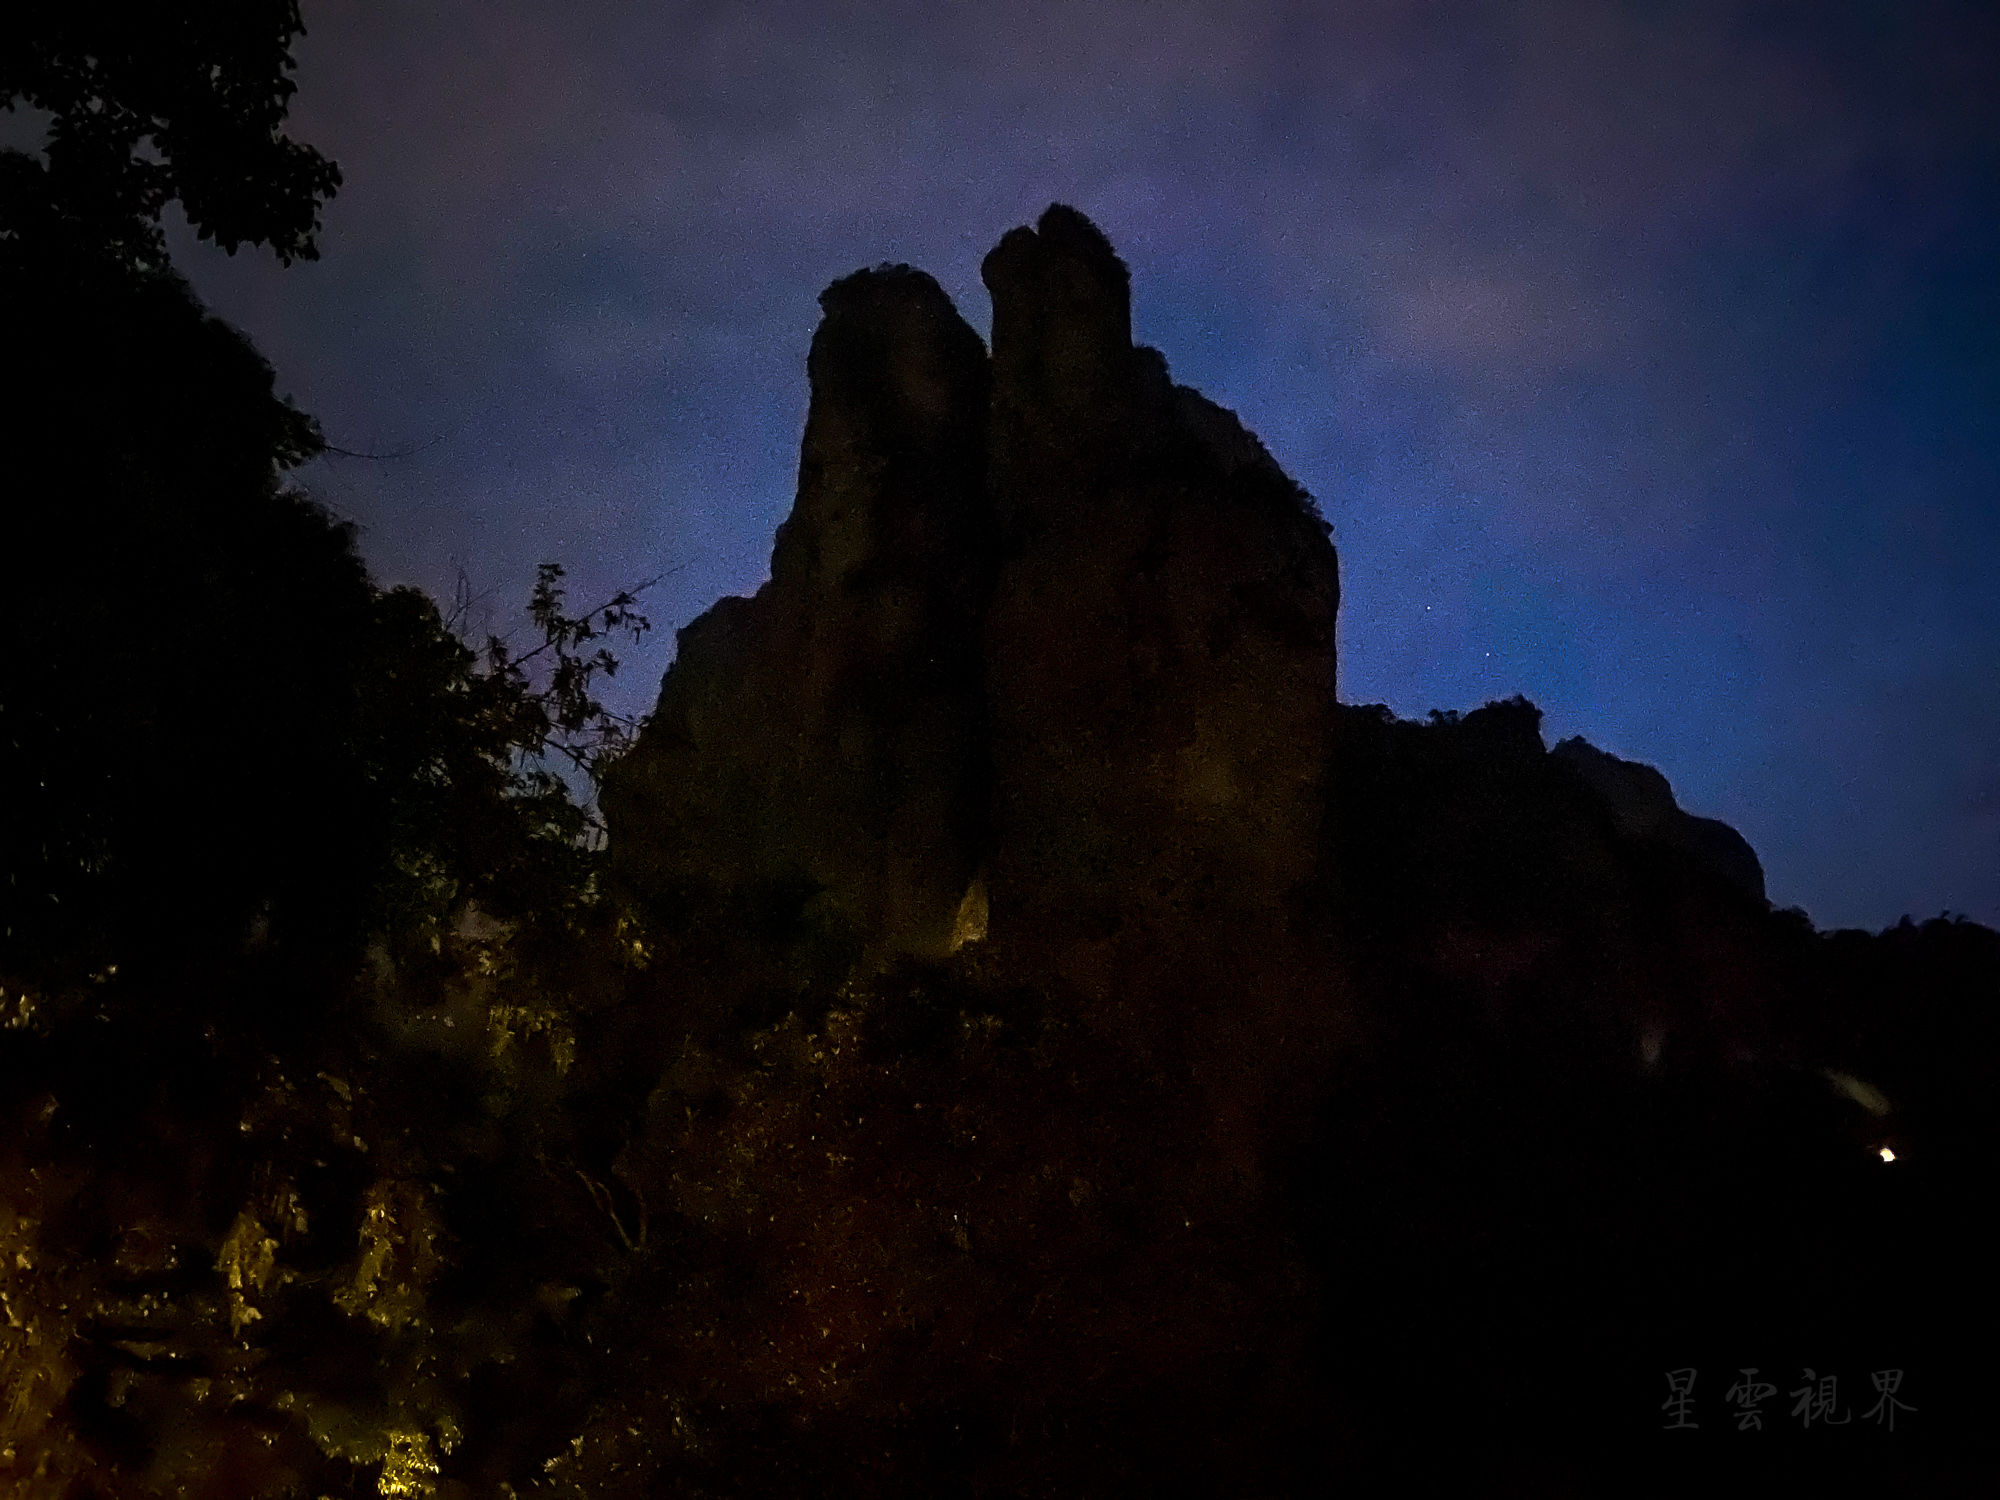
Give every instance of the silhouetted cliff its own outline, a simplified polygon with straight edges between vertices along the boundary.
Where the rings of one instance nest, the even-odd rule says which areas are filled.
[[[683,1012],[686,1046],[725,1048],[732,1026],[802,1028],[800,1046],[852,1033],[856,1068],[878,1070],[815,1096],[813,1148],[873,1164],[838,1183],[795,1180],[791,1202],[819,1203],[765,1249],[815,1267],[826,1289],[863,1287],[838,1355],[861,1386],[825,1386],[806,1405],[855,1441],[907,1454],[918,1388],[880,1372],[922,1370],[949,1438],[897,1471],[909,1483],[1288,1493],[1329,1476],[1396,1468],[1426,1406],[1511,1382],[1507,1400],[1463,1419],[1467,1443],[1539,1454],[1523,1471],[1581,1483],[1591,1442],[1643,1451],[1663,1371],[1685,1355],[1786,1359],[1941,1350],[1940,1301],[1910,1308],[1869,1282],[1875,1271],[1918,1275],[1924,1146],[1899,1134],[1906,1171],[1890,1180],[1879,1153],[1895,1126],[1854,1101],[1879,1053],[1814,1021],[1828,980],[1810,926],[1771,909],[1751,848],[1730,827],[1681,811],[1663,777],[1573,739],[1549,750],[1524,699],[1405,722],[1334,702],[1337,566],[1327,528],[1310,500],[1230,414],[1171,381],[1157,353],[1130,343],[1129,274],[1081,214],[1052,206],[1035,227],[1009,231],[981,273],[994,301],[990,359],[930,279],[903,267],[856,274],[825,296],[793,515],[780,530],[770,582],[684,631],[659,707],[605,793],[612,866],[667,925],[706,999]],[[671,1164],[750,1149],[711,1072],[682,1067],[654,1095],[643,1140],[621,1159],[635,1191],[670,1194]],[[905,1159],[852,1121],[945,1108],[966,1154]],[[951,1204],[948,1237],[972,1263],[933,1263],[897,1193]],[[1569,1400],[1590,1441],[1509,1436],[1535,1405]],[[1719,1280],[1718,1259],[1813,1260],[1789,1285]],[[1034,1414],[1038,1457],[980,1425]],[[871,1215],[868,1245],[813,1215]],[[740,1304],[740,1338],[784,1339]],[[982,1353],[970,1387],[947,1350]],[[1991,1123],[1958,1111],[1958,1148]],[[1829,1345],[1825,1308],[1852,1314]]]
[[[983,345],[930,277],[904,266],[857,273],[829,288],[808,364],[812,393],[795,510],[778,534],[769,581],[752,600],[727,599],[680,633],[680,651],[652,720],[603,795],[624,874],[658,900],[720,892],[762,903],[815,903],[818,915],[859,935],[876,951],[946,952],[981,851],[988,793],[979,636],[992,568],[992,524],[984,461],[988,369]]]
[[[644,888],[793,886],[848,924],[870,952],[941,953],[990,919],[996,937],[1030,943],[1057,911],[1064,929],[1100,936],[1166,923],[1282,912],[1314,872],[1332,703],[1336,559],[1311,502],[1228,413],[1170,382],[1158,353],[1130,345],[1127,273],[1093,225],[1062,207],[1005,239],[984,266],[996,307],[993,361],[929,278],[904,266],[860,273],[830,287],[810,363],[813,393],[794,512],[779,532],[769,581],[752,600],[725,600],[687,629],[654,717],[605,793],[619,868]]]

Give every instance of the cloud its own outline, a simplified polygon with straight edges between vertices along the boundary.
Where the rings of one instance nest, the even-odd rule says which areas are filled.
[[[1478,366],[1530,377],[1588,360],[1603,341],[1589,313],[1544,280],[1502,270],[1484,275],[1446,271],[1400,287],[1378,312],[1379,328],[1404,357],[1459,366]]]

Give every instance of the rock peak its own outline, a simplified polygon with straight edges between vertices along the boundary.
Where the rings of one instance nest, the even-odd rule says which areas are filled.
[[[1233,909],[1243,932],[1275,930],[1314,866],[1333,693],[1337,563],[1323,521],[1231,415],[1170,384],[1161,357],[1130,343],[1130,274],[1102,232],[1079,211],[1059,203],[1002,239],[981,267],[994,301],[992,357],[931,277],[906,265],[877,265],[829,285],[808,361],[811,397],[794,509],[777,536],[770,581],[753,600],[726,600],[687,629],[653,718],[604,791],[614,860],[642,890],[795,891],[878,955],[949,951],[976,883],[997,945],[1046,927],[1052,911],[1118,940],[1118,963],[1150,952],[1161,929]]]
[[[919,317],[928,315],[944,322],[958,321],[958,315],[948,296],[930,274],[906,264],[884,262],[874,267],[857,270],[832,282],[820,295],[817,301],[828,320],[893,316],[901,309]]]
[[[811,395],[793,511],[777,532],[769,580],[753,598],[726,598],[685,628],[653,716],[602,792],[616,863],[633,887],[666,906],[720,898],[728,909],[840,929],[872,947],[925,952],[947,948],[974,869],[980,807],[980,673],[977,632],[990,550],[984,452],[989,367],[984,346],[931,276],[907,266],[879,265],[829,285],[807,363]]]
[[[1011,229],[982,263],[982,279],[993,298],[993,352],[996,380],[1065,411],[1104,405],[1133,379],[1129,272],[1101,231],[1077,210],[1057,203],[1044,212],[1036,228]]]

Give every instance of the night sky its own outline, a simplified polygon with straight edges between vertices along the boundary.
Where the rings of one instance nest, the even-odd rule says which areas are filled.
[[[614,707],[649,707],[678,628],[722,594],[754,591],[791,499],[819,290],[858,266],[904,260],[934,273],[977,329],[990,318],[978,262],[1004,231],[1060,199],[1092,216],[1133,268],[1135,336],[1164,350],[1176,377],[1238,412],[1331,521],[1342,559],[1341,698],[1415,714],[1524,692],[1545,710],[1548,741],[1574,734],[1665,771],[1685,808],[1732,822],[1762,855],[1772,898],[1836,927],[1955,912],[2000,924],[2000,24],[1990,3],[1477,3],[656,4],[307,0],[292,132],[340,162],[347,185],[327,211],[321,263],[291,268],[174,239],[177,260],[212,306],[251,335],[339,448],[301,478],[356,523],[377,576],[449,594],[462,567],[500,632],[515,627],[539,560],[568,564],[579,604],[677,566],[648,599],[658,632],[614,684]]]

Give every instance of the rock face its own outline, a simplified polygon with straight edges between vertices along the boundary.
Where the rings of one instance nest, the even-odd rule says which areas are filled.
[[[990,464],[1003,553],[984,630],[995,778],[993,888],[995,932],[1026,937],[1052,922],[1094,934],[1280,912],[1313,873],[1333,698],[1337,562],[1326,528],[1303,493],[1228,413],[1170,382],[1161,356],[1131,345],[1127,273],[1099,232],[1077,213],[1058,207],[1004,238],[981,268],[995,304]]]
[[[1603,798],[1622,832],[1630,837],[1657,841],[1684,852],[1761,902],[1766,893],[1762,868],[1752,847],[1732,828],[1718,820],[1696,817],[1679,808],[1666,778],[1654,768],[1615,757],[1576,737],[1557,744],[1552,751]]]
[[[1381,707],[1342,707],[1338,737],[1339,784],[1330,800],[1329,851],[1346,877],[1330,884],[1325,922],[1342,933],[1344,950],[1369,969],[1376,1010],[1392,1028],[1414,1014],[1418,992],[1453,995],[1490,1042],[1525,1040],[1581,1069],[1651,1069],[1699,1058],[1706,1065],[1771,1051],[1765,1012],[1778,980],[1763,952],[1769,913],[1754,855],[1728,825],[1683,813],[1660,772],[1612,757],[1576,738],[1545,750],[1538,708],[1519,698],[1421,724],[1396,721]]]
[[[1053,994],[1196,1087],[1237,1158],[1309,1084],[1358,1004],[1393,1020],[1419,975],[1509,1025],[1531,1024],[1609,1066],[1687,1049],[1713,1057],[1761,1049],[1755,930],[1767,909],[1757,858],[1730,828],[1682,812],[1661,775],[1573,740],[1547,751],[1534,707],[1520,700],[1415,725],[1335,703],[1336,552],[1311,501],[1231,414],[1172,381],[1158,352],[1132,345],[1128,270],[1089,220],[1060,204],[1003,238],[981,267],[994,304],[991,356],[931,278],[906,266],[862,271],[829,287],[808,363],[812,392],[794,511],[778,532],[769,580],[752,599],[727,598],[685,629],[654,715],[603,792],[615,870],[654,908],[727,911],[720,925],[836,934],[866,972],[985,939],[1010,975]]]
[[[1127,270],[1084,216],[1059,206],[1005,238],[983,267],[995,306],[993,361],[929,277],[903,266],[859,273],[829,288],[809,364],[812,392],[795,510],[778,535],[770,580],[753,599],[727,599],[685,629],[655,715],[604,793],[615,859],[628,880],[657,898],[697,891],[792,893],[878,955],[941,953],[986,927],[1024,939],[1054,927],[1097,937],[1253,911],[1274,927],[1313,873],[1334,682],[1335,551],[1309,500],[1228,413],[1170,382],[1160,355],[1131,345]]]
[[[979,627],[992,554],[984,458],[988,371],[984,347],[930,276],[900,265],[857,273],[829,287],[808,363],[812,395],[794,511],[778,532],[769,580],[752,599],[727,598],[684,629],[655,714],[603,794],[620,870],[644,893],[669,902],[721,895],[757,904],[805,904],[871,943],[916,953],[946,950],[973,875],[983,835],[986,779]]]

